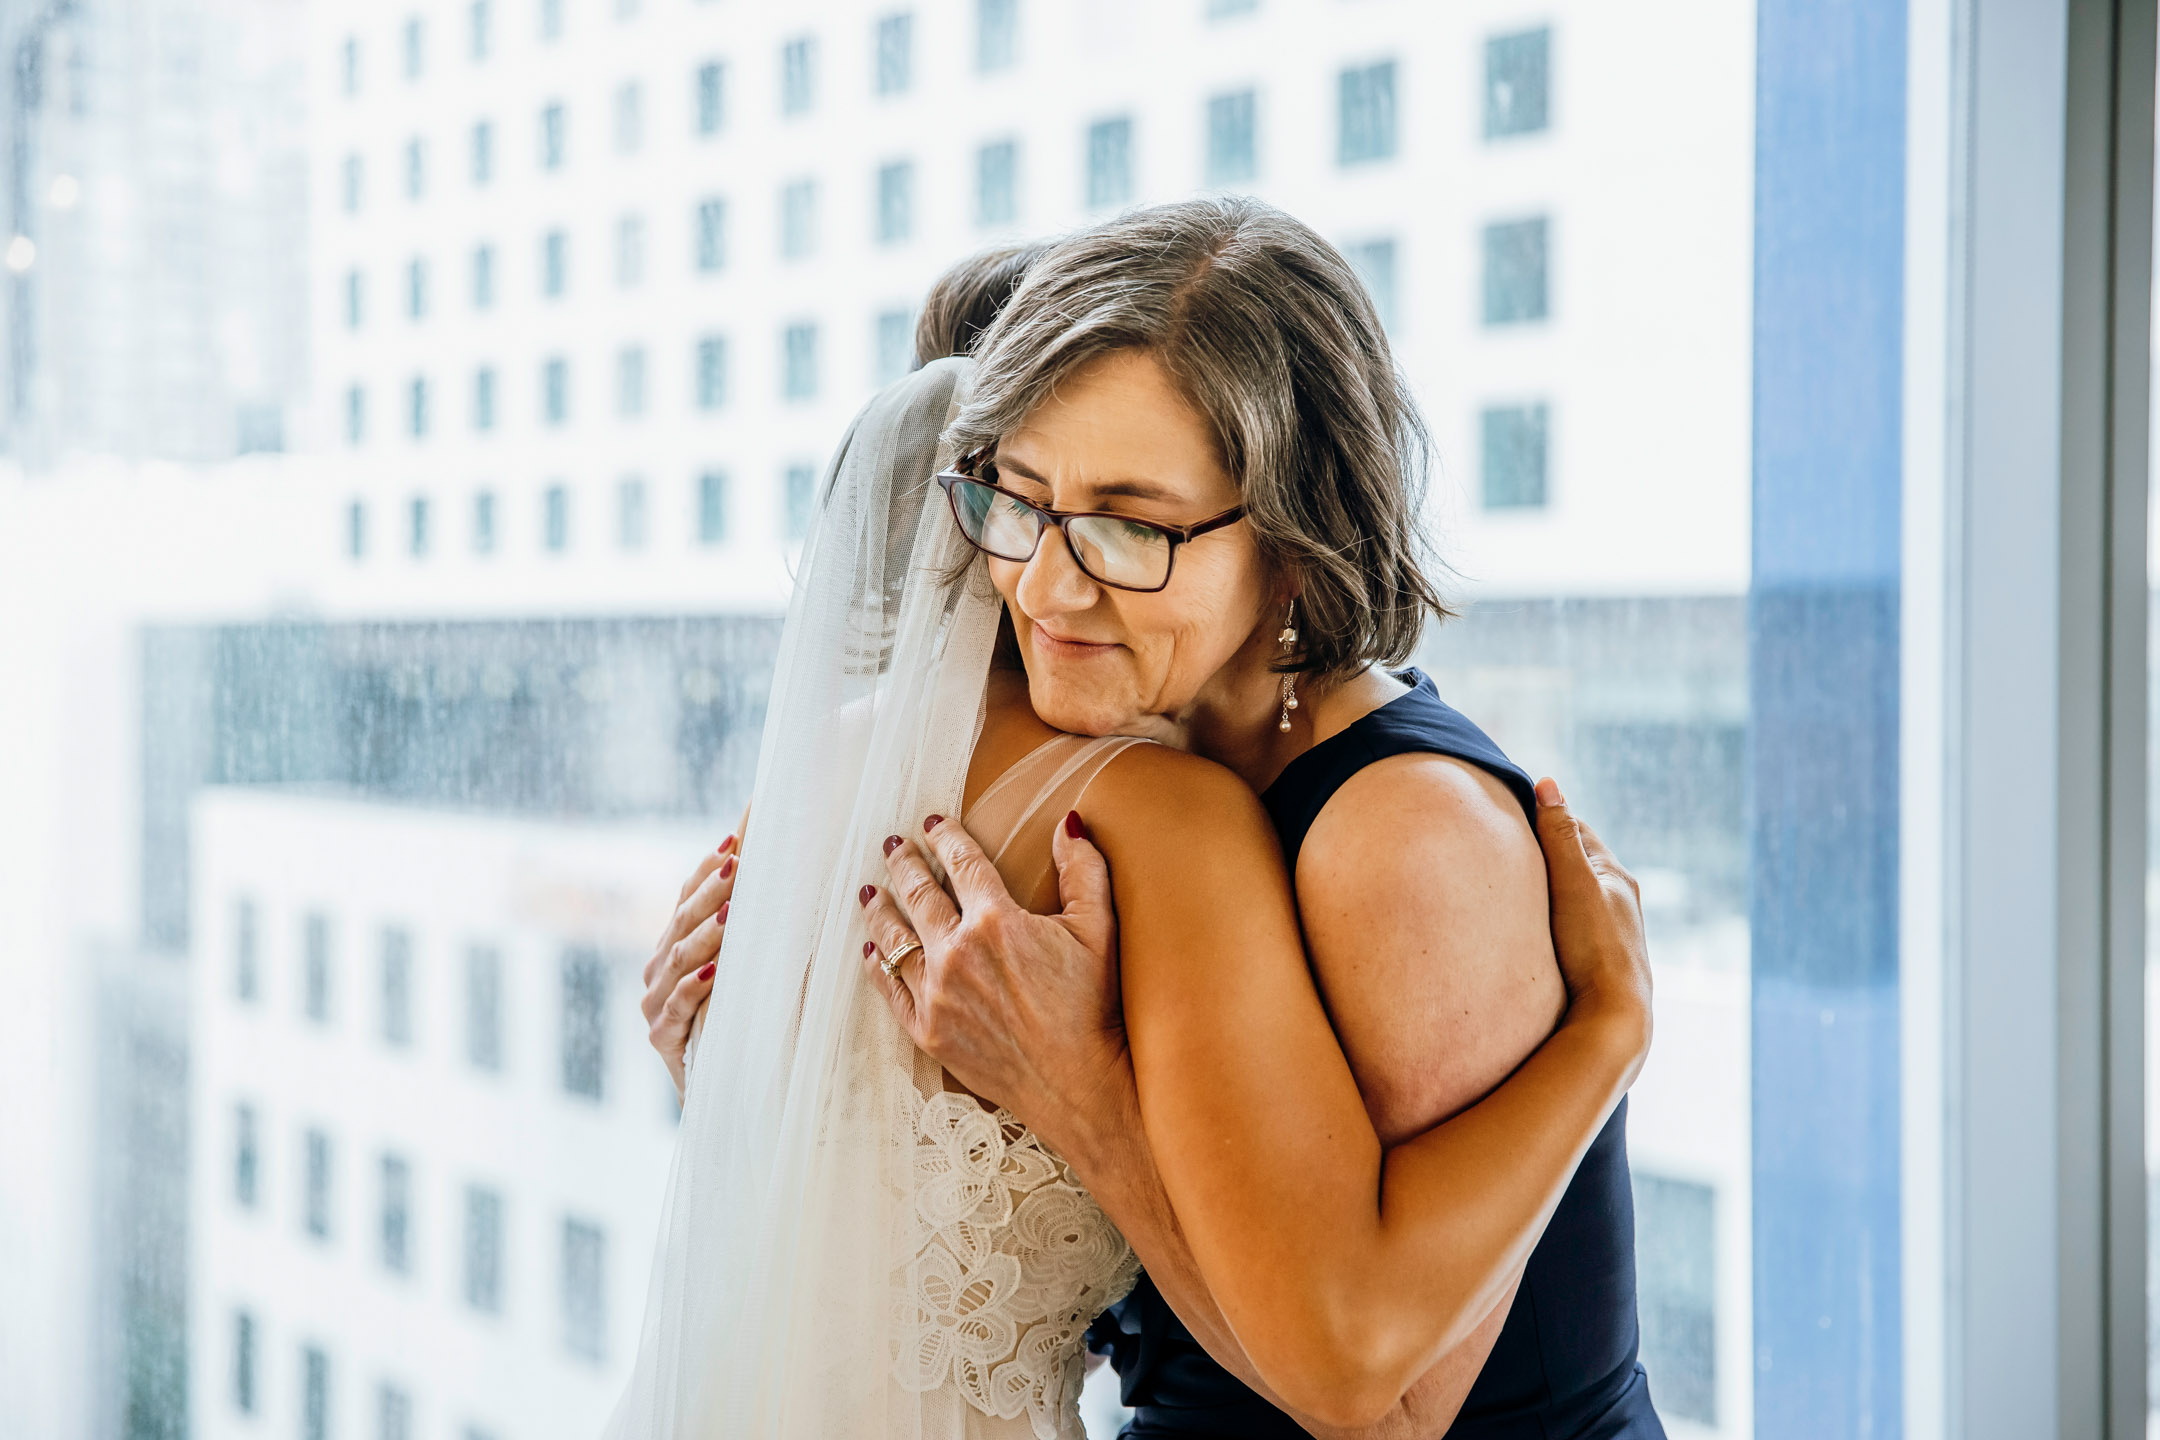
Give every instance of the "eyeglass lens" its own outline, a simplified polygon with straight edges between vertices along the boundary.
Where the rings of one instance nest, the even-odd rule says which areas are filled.
[[[1167,581],[1172,551],[1171,536],[1150,526],[1109,516],[1082,516],[1066,521],[1064,528],[1075,559],[1083,571],[1102,583],[1145,590],[1158,588]],[[958,514],[969,540],[1002,560],[1025,561],[1032,558],[1045,522],[1036,510],[984,484],[968,480],[954,486]]]

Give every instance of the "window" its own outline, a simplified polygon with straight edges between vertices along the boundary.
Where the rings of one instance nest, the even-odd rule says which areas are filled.
[[[607,992],[605,964],[599,953],[586,949],[572,949],[563,956],[561,1055],[562,1085],[567,1093],[597,1101],[603,1099],[606,1062]]]
[[[618,153],[635,153],[643,144],[643,115],[642,88],[636,81],[622,83],[615,92],[614,111],[614,145]]]
[[[403,1157],[385,1153],[380,1159],[380,1258],[384,1269],[396,1274],[409,1274],[411,1266],[410,1242],[412,1189],[410,1164]]]
[[[881,386],[890,384],[907,373],[913,367],[915,318],[911,311],[901,309],[881,312],[875,317],[874,351],[876,358],[875,382]]]
[[[463,1294],[468,1307],[488,1314],[501,1313],[503,1302],[503,1201],[498,1191],[470,1184],[464,1191]]]
[[[698,203],[695,218],[695,258],[697,270],[704,273],[716,273],[724,267],[726,255],[725,238],[726,205],[723,199],[709,198]]]
[[[976,0],[977,36],[976,63],[978,71],[991,72],[1011,67],[1018,61],[1018,0]]]
[[[345,427],[347,443],[353,446],[363,444],[365,425],[365,393],[362,387],[354,385],[347,387],[345,409]]]
[[[724,407],[727,396],[727,344],[724,336],[711,335],[702,337],[696,342],[695,359],[696,406],[703,411],[715,411]]]
[[[875,93],[881,96],[902,94],[910,90],[912,78],[912,14],[899,13],[882,17],[876,22],[875,43]]]
[[[494,273],[494,248],[489,245],[479,245],[472,252],[471,277],[472,305],[478,311],[492,308],[495,294]]]
[[[348,36],[343,42],[341,48],[341,87],[345,95],[350,96],[358,93],[360,81],[360,47],[358,39]]]
[[[475,371],[473,386],[472,417],[474,430],[484,432],[494,430],[496,422],[496,372],[493,367],[483,366]]]
[[[328,1355],[318,1347],[308,1346],[303,1349],[302,1370],[301,1440],[329,1440],[329,1403],[330,1368]]]
[[[1543,132],[1549,125],[1550,28],[1493,36],[1486,41],[1484,53],[1485,69],[1483,127],[1487,139]]]
[[[469,52],[471,61],[478,63],[488,58],[491,48],[491,0],[472,0],[468,7],[469,25]]]
[[[539,162],[542,169],[549,171],[559,170],[564,163],[566,152],[566,108],[561,102],[555,102],[543,108],[540,118]]]
[[[1488,325],[1504,325],[1548,318],[1548,224],[1544,216],[1516,221],[1488,224],[1483,228],[1483,322]]]
[[[406,19],[403,28],[403,53],[404,75],[407,80],[415,80],[421,77],[424,67],[424,26],[421,18],[414,16]]]
[[[1387,61],[1363,67],[1343,70],[1339,78],[1339,163],[1345,166],[1394,158],[1396,148],[1395,62]]]
[[[1256,94],[1251,88],[1210,98],[1207,104],[1207,137],[1206,184],[1219,187],[1251,182],[1257,175],[1256,144]]]
[[[1548,454],[1548,406],[1541,404],[1489,408],[1480,413],[1482,502],[1487,509],[1522,509],[1543,507],[1547,502]]]
[[[621,548],[630,551],[642,550],[648,541],[647,487],[643,478],[632,476],[619,481],[617,495],[618,541]]]
[[[546,550],[559,553],[567,549],[569,524],[569,498],[567,488],[559,483],[548,487],[543,493],[543,545]]]
[[[1089,127],[1087,138],[1087,204],[1092,208],[1119,206],[1129,202],[1133,194],[1132,125],[1130,118],[1121,116],[1096,122]]]
[[[541,288],[543,296],[560,298],[567,290],[567,233],[559,229],[547,232],[543,237],[541,263]]]
[[[415,440],[425,439],[429,425],[428,386],[425,377],[413,377],[408,384],[408,416],[410,437]]]
[[[816,214],[817,194],[815,181],[806,179],[792,182],[784,187],[781,198],[781,254],[784,259],[797,260],[809,257],[816,248]]]
[[[425,147],[422,139],[415,137],[408,140],[405,150],[405,188],[408,199],[416,201],[423,198],[425,185]]]
[[[784,327],[782,349],[783,397],[792,400],[804,400],[816,398],[818,384],[818,342],[817,327],[814,323],[804,322]]]
[[[348,503],[346,515],[346,533],[348,558],[356,561],[364,557],[366,513],[364,503],[356,499]]]
[[[242,1002],[253,1002],[260,998],[258,910],[251,898],[235,898],[232,906],[233,928],[233,968],[235,997]]]
[[[814,105],[814,39],[806,36],[793,39],[783,44],[781,56],[781,108],[784,116],[794,116],[807,113]]]
[[[304,1136],[304,1182],[302,1216],[305,1233],[319,1240],[327,1240],[331,1232],[331,1208],[332,1158],[330,1137],[320,1129],[309,1129]]]
[[[407,1392],[386,1382],[377,1387],[377,1429],[376,1440],[413,1440],[411,1397]]]
[[[472,183],[476,186],[485,186],[492,182],[493,174],[493,130],[491,122],[483,120],[474,123],[471,132],[471,161]]]
[[[475,493],[472,520],[472,538],[474,551],[479,554],[491,554],[495,550],[497,541],[496,512],[496,497],[492,491],[483,490]]]
[[[363,162],[360,156],[353,154],[345,157],[342,168],[342,185],[343,207],[347,213],[357,213],[361,206],[363,182]]]
[[[247,1310],[236,1310],[233,1315],[232,1340],[232,1404],[242,1414],[255,1414],[257,1404],[256,1351],[258,1345],[254,1317]]]
[[[409,551],[414,558],[424,557],[428,552],[430,541],[430,505],[426,496],[413,496],[409,503]],[[404,1041],[391,1040],[389,1034],[390,1018],[388,989],[391,979],[387,966],[384,973],[385,995],[384,1000],[385,1008],[384,1017],[385,1039],[394,1045],[402,1045]]]
[[[727,536],[727,501],[728,479],[723,471],[709,470],[699,474],[697,490],[698,537],[701,544],[711,546],[724,543]]]
[[[327,1023],[330,1017],[331,981],[330,931],[327,917],[319,913],[310,913],[304,920],[301,988],[304,1017],[318,1023]]]
[[[562,1297],[565,1346],[574,1356],[597,1362],[605,1358],[605,1236],[597,1225],[567,1217],[563,1223],[562,1256]]]
[[[260,1168],[258,1117],[254,1106],[242,1103],[234,1106],[233,1194],[235,1203],[241,1208],[252,1210],[258,1204]]]
[[[641,215],[624,215],[618,219],[616,230],[616,281],[620,288],[634,288],[644,280],[645,226]]]
[[[490,946],[474,945],[467,949],[465,960],[465,1049],[468,1063],[478,1070],[497,1074],[502,1068],[502,963],[500,951]],[[492,530],[491,512],[488,527]]]
[[[552,427],[567,423],[569,407],[569,372],[567,360],[561,357],[550,357],[542,363],[541,409],[544,422]]]
[[[784,534],[787,541],[797,543],[807,538],[812,517],[816,471],[806,463],[796,463],[788,466],[784,473]]]
[[[426,318],[428,295],[426,260],[420,257],[415,257],[409,260],[407,268],[407,303],[408,318],[416,321]]]
[[[413,1035],[413,947],[410,932],[400,927],[386,927],[381,934],[381,1032],[384,1043],[399,1048],[411,1046]],[[414,550],[417,555],[425,550],[425,500],[415,500]]]
[[[1258,0],[1207,0],[1206,14],[1210,21],[1254,13],[1258,8]]]
[[[1658,1368],[1657,1406],[1662,1416],[1717,1426],[1714,1192],[1709,1186],[1637,1172],[1633,1179],[1640,1282],[1638,1295],[1643,1363]]]
[[[713,136],[721,132],[724,122],[724,67],[720,61],[709,61],[700,65],[695,72],[694,93],[695,130],[699,136]]]
[[[914,169],[912,162],[900,161],[880,166],[877,180],[877,239],[884,244],[900,243],[910,238],[912,223],[912,200]]]
[[[346,327],[350,330],[360,330],[364,317],[364,278],[360,270],[347,271],[344,290]]]
[[[1016,188],[1017,184],[1018,147],[1016,141],[1006,140],[984,145],[977,151],[977,223],[985,226],[1011,224],[1017,218]]]
[[[542,42],[551,42],[560,39],[564,31],[563,0],[539,0],[539,34]]]
[[[631,419],[641,417],[646,411],[646,352],[643,347],[626,347],[619,352],[617,359],[617,411],[620,418]]]
[[[1363,284],[1384,327],[1394,330],[1397,320],[1397,258],[1395,242],[1391,239],[1374,239],[1344,246],[1346,255]]]

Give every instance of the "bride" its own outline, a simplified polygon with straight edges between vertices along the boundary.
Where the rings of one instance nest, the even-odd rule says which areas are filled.
[[[829,474],[803,558],[771,696],[752,801],[757,843],[700,869],[729,880],[734,897],[698,929],[727,943],[695,976],[706,1019],[685,1068],[685,1106],[637,1362],[609,1435],[1076,1440],[1085,1330],[1134,1284],[1138,1261],[1065,1164],[1030,1128],[917,1050],[863,973],[869,959],[894,983],[912,945],[871,931],[869,904],[902,835],[959,816],[1011,895],[1040,915],[1058,911],[1060,874],[1084,848],[1076,816],[1089,785],[1112,765],[1171,804],[1220,802],[1205,821],[1241,865],[1239,914],[1177,913],[1176,885],[1111,886],[1119,920],[1157,933],[1268,932],[1253,949],[1253,981],[1289,998],[1269,1036],[1193,1035],[1194,1045],[1270,1047],[1248,1058],[1265,1072],[1288,1030],[1334,1059],[1277,1081],[1377,1154],[1380,1146],[1302,958],[1289,882],[1257,801],[1209,761],[1128,737],[1083,738],[1049,731],[1029,710],[1027,686],[992,668],[1003,606],[935,476],[960,461],[940,441],[967,395],[971,364],[954,358],[926,366],[874,399],[851,427]],[[1576,1164],[1639,1066],[1649,1027],[1641,1007],[1576,1011],[1498,1092],[1549,1132],[1508,1152],[1466,1126],[1474,1111],[1387,1147],[1383,1183],[1355,1215],[1283,1215],[1278,1244],[1317,1222],[1369,1240],[1357,1272],[1385,1285],[1412,1376],[1440,1361],[1500,1306]],[[1307,1365],[1270,1363],[1281,1350],[1253,1346],[1252,1363],[1287,1408],[1347,1426],[1366,1418]],[[1643,994],[1639,935],[1614,935],[1609,917],[1578,972],[1605,996]],[[1507,1214],[1464,1226],[1455,1175],[1503,1171]],[[1243,1336],[1285,1327],[1239,1309],[1244,1288],[1202,1260],[1228,1325]],[[1114,944],[1109,913],[1063,915],[1091,946]],[[1555,903],[1598,904],[1580,885],[1555,888]],[[1332,1301],[1321,1296],[1303,1312],[1325,1326]],[[1267,1265],[1266,1241],[1244,1264]],[[1157,1156],[1167,1180],[1180,1157]]]

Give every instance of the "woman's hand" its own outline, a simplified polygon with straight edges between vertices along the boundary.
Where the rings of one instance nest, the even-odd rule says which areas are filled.
[[[1646,1056],[1650,1040],[1652,977],[1637,884],[1589,826],[1571,814],[1556,783],[1550,777],[1537,782],[1537,833],[1546,858],[1554,945],[1569,996],[1571,1013],[1595,1010],[1612,1014],[1622,1023],[1640,1024],[1640,1049]]]
[[[640,1006],[649,1025],[649,1040],[667,1065],[680,1097],[685,1089],[685,1056],[695,1019],[710,994],[738,865],[738,837],[730,834],[714,851],[707,853],[681,889],[678,904],[642,972],[646,990]]]
[[[991,861],[959,822],[930,816],[924,827],[951,886],[941,885],[914,843],[895,836],[885,842],[889,888],[862,887],[872,942],[864,957],[865,969],[915,1043],[979,1096],[1005,1105],[1059,1150],[1079,1149],[1087,1129],[1111,1114],[1130,1113],[1133,1082],[1119,990],[1116,922],[1107,867],[1076,812],[1067,814],[1052,842],[1064,911],[1038,916],[1015,903]],[[880,962],[916,940],[921,948],[905,953],[896,975],[887,975]]]

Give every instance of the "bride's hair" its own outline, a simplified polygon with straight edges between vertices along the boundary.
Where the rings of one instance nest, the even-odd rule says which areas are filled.
[[[987,248],[958,262],[941,275],[928,293],[914,334],[916,368],[943,357],[969,355],[1037,259],[1051,249],[1051,241],[1039,240]]]
[[[1224,464],[1237,480],[1264,558],[1298,583],[1300,651],[1282,667],[1340,676],[1373,662],[1398,664],[1408,658],[1428,617],[1448,615],[1420,520],[1430,443],[1415,401],[1395,365],[1376,309],[1348,261],[1310,226],[1249,197],[1210,197],[1139,209],[1056,242],[1026,264],[1020,283],[974,348],[976,385],[945,437],[959,454],[980,450],[1017,428],[1065,375],[1101,355],[1126,348],[1151,351],[1214,430]]]

